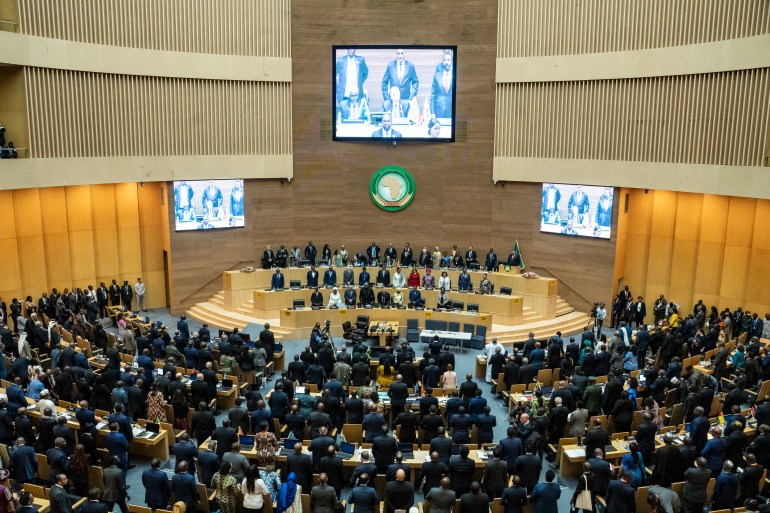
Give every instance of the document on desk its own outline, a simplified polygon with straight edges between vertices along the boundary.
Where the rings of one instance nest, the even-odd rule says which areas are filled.
[[[576,449],[572,449],[570,450],[566,450],[565,452],[569,458],[577,458],[585,456],[585,452],[584,450]]]

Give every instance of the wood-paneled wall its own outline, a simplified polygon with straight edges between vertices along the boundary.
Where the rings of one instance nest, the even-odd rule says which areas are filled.
[[[161,225],[163,212],[160,205],[160,185],[124,183],[111,185],[78,186],[0,191],[0,266],[0,297],[9,302],[14,297],[22,298],[31,295],[37,300],[44,291],[76,287],[85,288],[90,284],[97,286],[102,281],[109,283],[115,277],[120,285],[124,279],[133,285],[140,275],[147,285],[147,307],[165,307],[165,287]]]
[[[770,29],[770,11],[766,0],[587,0],[583,1],[565,0],[544,1],[540,0],[499,0],[498,58],[511,57],[578,54],[612,52],[651,48],[661,48],[739,38],[768,33]]]
[[[623,189],[621,195],[629,194],[628,214],[620,213],[620,224],[627,231],[627,243],[617,248],[626,254],[617,256],[616,279],[622,279],[634,295],[644,295],[649,304],[662,293],[690,312],[698,298],[721,309],[740,306],[764,315],[770,304],[770,236],[766,225],[770,215],[770,200],[766,200],[664,191],[646,191],[638,189]]]
[[[291,4],[289,0],[137,0],[113,2],[98,0],[18,0],[22,33],[58,39],[64,39],[96,44],[197,53],[282,57],[291,57],[290,30]]]
[[[485,0],[448,0],[441,2],[417,2],[397,0],[382,3],[317,0],[295,0],[292,11],[294,174],[292,184],[282,184],[275,180],[250,180],[246,182],[246,228],[202,233],[171,231],[173,292],[172,311],[177,312],[197,301],[204,301],[221,288],[221,271],[257,263],[266,244],[304,247],[310,239],[320,248],[327,242],[335,248],[344,243],[350,251],[363,250],[373,239],[384,247],[390,242],[400,249],[408,241],[417,252],[425,245],[474,247],[484,256],[491,246],[506,256],[518,238],[528,264],[540,263],[566,279],[588,298],[610,296],[615,242],[546,235],[539,232],[541,189],[537,184],[508,184],[503,188],[492,185],[492,170],[495,90],[496,14]],[[333,96],[330,86],[332,74],[331,44],[395,44],[401,41],[420,44],[454,44],[458,45],[457,118],[461,133],[454,144],[401,141],[396,145],[373,142],[332,142],[330,132]],[[371,176],[387,163],[404,166],[416,180],[416,198],[403,212],[385,213],[374,205],[368,195]],[[398,11],[399,24],[381,22]],[[382,77],[370,76],[367,80],[377,83]]]
[[[278,154],[292,154],[291,106],[291,83],[183,79],[105,74],[27,67],[25,73],[30,125],[30,144],[32,158],[127,156]]]
[[[760,166],[765,164],[770,124],[770,67],[724,73],[635,79],[537,83],[509,83],[497,85],[496,139],[495,156],[506,156],[637,161]]]

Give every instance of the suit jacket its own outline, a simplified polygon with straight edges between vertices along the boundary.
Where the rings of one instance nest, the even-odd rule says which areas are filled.
[[[220,467],[220,456],[214,452],[206,450],[202,450],[198,452],[198,461],[200,464],[201,469],[200,476],[202,482],[206,484],[207,488],[211,486],[211,481],[215,473],[219,471]]]
[[[475,493],[468,492],[463,495],[460,500],[460,513],[488,513],[490,508],[489,504],[490,500],[489,496],[483,492],[474,494]]]
[[[585,450],[587,459],[593,458],[595,449],[600,448],[604,451],[606,445],[610,444],[610,434],[604,427],[595,427],[588,431],[584,439]]]
[[[710,427],[710,423],[708,419],[704,414],[692,420],[690,434],[694,446],[698,449],[699,454],[702,451],[706,444]]]
[[[95,500],[89,500],[82,504],[79,509],[77,513],[108,513],[108,504]]]
[[[492,498],[500,497],[505,489],[508,481],[507,468],[507,464],[504,460],[493,458],[487,461],[483,480],[484,488],[489,497]]]
[[[322,473],[326,473],[328,478],[327,484],[333,488],[339,497],[339,495],[344,484],[344,478],[342,460],[335,456],[328,456],[328,455],[321,458],[320,471]]]
[[[334,510],[337,503],[337,497],[333,488],[327,485],[320,485],[312,487],[310,494],[310,508],[313,513],[334,513]],[[352,494],[351,496],[351,503],[352,501]]]
[[[50,488],[49,496],[50,502],[50,511],[53,513],[73,513],[73,500],[66,490],[56,484]]]
[[[516,437],[506,437],[499,442],[503,449],[503,459],[506,461],[509,473],[513,473],[515,469],[518,458],[522,451],[522,443],[520,439]]]
[[[414,504],[414,487],[410,481],[405,480],[403,481],[391,481],[386,484],[385,489],[385,513],[395,513],[396,509],[408,511]]]
[[[540,474],[542,467],[541,458],[535,454],[525,454],[518,457],[515,467],[515,471],[520,476],[522,485],[529,491],[533,490],[540,478]]]
[[[561,492],[559,485],[555,483],[540,482],[534,489],[530,497],[533,503],[533,513],[552,513],[557,510],[557,502],[560,496]]]
[[[144,470],[142,474],[142,483],[145,489],[145,503],[150,507],[156,509],[165,509],[169,502],[171,490],[171,486],[167,474],[159,469],[154,469],[150,468]]]
[[[450,489],[444,489],[440,487],[432,488],[425,497],[426,502],[428,500],[432,501],[431,511],[434,513],[450,513],[456,501],[456,495],[454,491]]]
[[[521,513],[523,508],[528,502],[526,490],[524,487],[518,486],[507,487],[503,492],[499,503],[504,507],[504,513]]]
[[[602,496],[606,495],[611,475],[610,463],[603,459],[593,457],[587,461],[592,464],[591,472],[593,476],[593,482],[591,490],[597,494]]]
[[[439,118],[451,118],[453,110],[452,100],[454,92],[455,79],[453,75],[450,82],[448,90],[444,89],[443,76],[445,71],[441,70],[434,73],[431,89],[430,105],[430,109],[433,116]],[[454,74],[452,69],[452,75]]]
[[[344,55],[336,60],[336,90],[337,100],[341,101],[345,96],[347,77],[348,56]],[[364,57],[360,56],[354,56],[354,63],[358,66],[357,77],[357,83],[354,89],[359,93],[360,98],[363,93],[363,84],[368,76],[368,67]]]
[[[606,497],[607,511],[614,513],[635,513],[636,507],[635,491],[630,485],[619,480],[614,480],[609,483]]]
[[[696,504],[705,504],[707,497],[707,488],[711,475],[711,471],[707,468],[689,468],[685,473],[685,484],[683,490],[683,498],[686,500]]]
[[[401,139],[403,135],[399,132],[391,128],[390,134],[388,138],[395,139]],[[382,128],[379,129],[374,131],[371,136],[373,138],[385,138],[385,136]]]
[[[113,465],[103,470],[103,476],[105,488],[102,497],[103,500],[107,502],[118,502],[124,500],[126,496],[126,485],[122,470]]]
[[[409,100],[417,96],[419,85],[419,80],[413,63],[407,60],[403,60],[403,67],[402,78],[399,79],[397,60],[393,60],[388,64],[382,80],[382,90],[383,100],[389,100],[389,92],[392,87],[398,87],[400,91],[400,98],[403,100]]]
[[[186,472],[176,474],[172,477],[171,484],[171,488],[175,495],[175,500],[184,502],[188,511],[194,511],[197,501],[200,497],[195,479],[195,477],[191,474]]]
[[[475,470],[475,463],[470,457],[466,458],[459,456],[454,456],[451,461],[450,466],[451,485],[456,494],[461,496],[465,493],[469,492],[471,484],[473,481]]]
[[[301,486],[303,490],[309,490],[313,476],[313,468],[311,459],[309,455],[292,453],[287,456],[287,463],[288,473],[294,472],[296,477],[297,484]]]
[[[24,482],[33,481],[38,468],[37,458],[34,449],[30,446],[26,445],[22,445],[17,447],[14,451],[10,453],[10,469],[16,480]]]

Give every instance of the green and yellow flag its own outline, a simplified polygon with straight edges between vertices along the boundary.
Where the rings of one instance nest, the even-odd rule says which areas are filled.
[[[525,266],[522,253],[521,252],[518,240],[517,240],[515,244],[515,248],[514,248],[519,257],[519,266],[521,270],[525,269]]]

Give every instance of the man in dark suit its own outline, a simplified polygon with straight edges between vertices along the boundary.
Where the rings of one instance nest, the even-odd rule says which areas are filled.
[[[310,456],[302,453],[302,444],[297,442],[294,446],[294,453],[287,455],[287,472],[289,473],[293,472],[295,474],[297,484],[301,486],[303,490],[309,490],[313,476],[313,466]]]
[[[336,92],[337,101],[340,102],[354,94],[363,95],[363,85],[368,76],[368,67],[364,57],[355,55],[356,49],[347,49],[347,55],[337,58],[335,70]]]
[[[167,508],[170,499],[171,489],[170,482],[166,473],[160,470],[161,461],[157,458],[153,458],[151,462],[151,468],[144,470],[142,474],[142,483],[145,489],[145,503],[152,509],[163,509]]]
[[[381,426],[381,434],[375,438],[372,443],[372,453],[375,459],[378,474],[385,474],[389,465],[393,463],[395,455],[398,450],[398,445],[395,439],[388,435],[388,426]]]
[[[116,422],[112,422],[109,427],[110,431],[105,438],[105,445],[109,452],[110,456],[114,456],[118,458],[120,468],[123,469],[124,473],[128,470],[128,454],[129,442],[123,434],[118,431],[118,425]]]
[[[486,493],[482,493],[480,484],[475,481],[470,486],[469,492],[461,496],[460,501],[460,511],[463,513],[488,513],[490,498]]]
[[[434,75],[431,88],[430,107],[432,116],[438,118],[451,118],[453,111],[452,101],[454,93],[453,56],[451,51],[447,50],[444,54],[440,68]]]
[[[707,465],[707,459],[700,457],[695,460],[695,467],[688,469],[685,473],[685,484],[683,490],[684,513],[701,513],[707,501],[707,487],[712,474]]]
[[[594,427],[588,431],[584,440],[584,444],[586,453],[586,458],[591,458],[595,453],[595,449],[601,449],[603,452],[605,448],[610,442],[610,434],[601,424],[601,419],[594,419]]]
[[[232,427],[230,418],[228,418],[222,421],[222,426],[216,428],[212,435],[212,440],[217,442],[216,454],[220,459],[238,439],[238,435],[236,429]]]
[[[396,59],[388,63],[382,82],[382,95],[384,102],[388,100],[390,91],[395,87],[399,92],[400,99],[409,100],[417,96],[419,85],[419,80],[413,63],[405,59],[405,49],[396,49]],[[383,111],[388,109],[383,106]]]
[[[214,440],[209,440],[206,450],[200,450],[197,454],[197,458],[200,465],[200,479],[207,487],[211,487],[211,481],[215,473],[219,471],[221,462],[221,456],[218,455],[218,449],[220,444]]]
[[[312,488],[310,492],[310,508],[313,513],[334,513],[337,505],[338,499],[333,488],[327,485],[328,477],[324,472],[319,475],[319,485]],[[352,494],[350,499],[350,502],[353,502]],[[367,513],[372,513],[372,509]],[[365,507],[362,503],[362,509]],[[376,498],[376,491],[374,497]]]
[[[392,116],[390,112],[385,112],[382,116],[382,126],[378,129],[373,132],[371,138],[398,139],[402,138],[402,134],[397,131],[392,129]]]
[[[321,460],[320,467],[320,472],[326,474],[328,479],[328,485],[334,489],[337,496],[340,497],[341,491],[344,484],[343,464],[341,459],[336,456],[336,450],[335,446],[328,446],[327,453]]]
[[[460,452],[459,456],[453,456],[450,462],[449,471],[452,481],[452,488],[455,492],[457,496],[461,496],[470,490],[470,486],[473,481],[475,470],[475,463],[469,456],[469,449],[467,445],[460,446]]]
[[[508,479],[507,463],[501,459],[503,452],[502,447],[498,445],[493,450],[492,458],[488,459],[485,468],[483,480],[485,492],[492,499],[501,497],[507,483]]]
[[[307,288],[314,288],[318,287],[318,282],[319,274],[314,265],[311,264],[311,268],[306,274],[306,284]]]
[[[351,491],[348,502],[355,505],[355,510],[359,512],[368,513],[373,513],[378,510],[379,498],[375,489],[369,486],[370,477],[366,474],[362,474],[359,479],[359,484]]]
[[[502,448],[503,452],[502,457],[506,462],[509,474],[513,474],[515,472],[516,464],[519,456],[522,452],[522,444],[521,439],[516,436],[516,427],[510,426],[507,430],[507,437],[500,440],[499,444]]]
[[[111,510],[108,509],[108,504],[100,501],[101,493],[100,488],[91,488],[88,492],[88,501],[82,504],[78,510],[78,513],[107,513]]]
[[[125,478],[120,468],[118,467],[119,461],[117,457],[112,457],[110,460],[111,466],[103,470],[103,477],[105,488],[104,493],[102,498],[107,505],[111,512],[117,503],[122,513],[127,513],[128,509],[126,503],[127,496]]]
[[[19,483],[34,483],[38,467],[37,457],[33,448],[27,445],[24,438],[18,438],[16,441],[16,449],[10,453],[10,465],[9,467],[13,474],[15,479]]]
[[[430,451],[438,453],[441,461],[449,468],[452,452],[452,439],[445,436],[445,430],[443,426],[438,428],[437,436],[430,441]]]
[[[604,497],[607,493],[607,489],[611,476],[611,471],[610,464],[604,458],[604,453],[603,449],[596,448],[594,452],[594,456],[587,461],[591,466],[591,472],[593,479],[592,491],[597,495]]]
[[[205,440],[212,436],[212,435],[216,429],[216,422],[213,414],[210,410],[207,403],[202,402],[198,404],[198,411],[193,414],[191,424],[191,428],[193,435],[196,439],[198,445],[203,444]]]
[[[450,513],[456,502],[456,495],[454,491],[450,489],[450,477],[443,477],[440,482],[440,486],[430,489],[425,498],[426,501],[431,501],[432,505],[431,510],[440,513]]]
[[[195,457],[197,454],[197,448],[190,440],[189,434],[185,432],[180,437],[180,441],[175,444],[171,447],[171,453],[175,455],[176,459],[176,467],[175,472],[181,472],[181,462],[186,462],[189,469],[190,468],[194,468],[195,462]]]
[[[418,486],[422,483],[421,490],[426,495],[431,489],[440,486],[441,478],[449,473],[449,469],[440,459],[439,454],[435,451],[430,452],[430,461],[423,463],[420,476],[417,481]]]
[[[402,452],[398,451],[395,456],[395,462],[389,465],[386,474],[386,482],[394,481],[396,479],[396,475],[399,470],[403,470],[407,479],[411,482],[411,477],[412,473],[409,465],[403,462],[403,456]]]
[[[399,469],[396,473],[394,480],[387,483],[385,489],[385,513],[395,513],[396,510],[401,510],[408,511],[414,504],[414,487],[410,481],[406,480],[407,474],[403,469]]]
[[[51,488],[49,492],[50,506],[50,511],[53,513],[73,513],[73,500],[67,491],[66,488],[69,482],[67,476],[64,474],[58,474],[55,478],[55,484]]]
[[[555,477],[555,472],[549,469],[546,473],[545,478],[545,482],[538,483],[532,493],[530,499],[533,503],[533,513],[551,513],[558,510],[557,503],[561,493],[559,485],[553,482]]]
[[[614,480],[609,483],[606,498],[606,511],[614,513],[636,513],[636,505],[635,490],[628,484],[632,478],[629,472],[623,472],[618,480]]]
[[[705,416],[703,407],[697,406],[694,411],[695,416],[691,424],[690,432],[690,436],[699,455],[707,443],[710,427],[710,423],[707,417]]]
[[[542,467],[541,458],[534,454],[534,449],[531,443],[528,443],[525,449],[526,453],[518,457],[513,471],[520,476],[522,484],[530,495],[537,484],[540,478],[540,474]]]
[[[195,511],[197,503],[200,497],[194,476],[188,472],[188,464],[185,460],[178,464],[178,473],[174,474],[171,481],[171,490],[174,492],[176,501],[180,501],[184,503],[187,511],[191,512]]]
[[[111,306],[119,306],[120,302],[121,292],[120,287],[117,283],[116,279],[113,279],[111,284],[109,288],[109,293],[111,304]]]
[[[376,476],[377,468],[375,464],[370,462],[370,456],[368,451],[365,450],[361,452],[361,464],[354,469],[350,482],[350,487],[355,487],[359,481],[360,477],[365,474],[369,476]],[[374,487],[374,480],[370,479],[368,484],[370,487]]]
[[[762,465],[758,465],[755,454],[749,453],[745,455],[746,465],[743,469],[743,472],[739,474],[739,479],[741,494],[740,501],[742,503],[749,499],[755,498],[765,486],[761,481],[762,477],[765,470]]]
[[[412,262],[413,256],[413,251],[408,243],[406,243],[405,247],[402,251],[400,257],[400,262],[401,266],[410,266]],[[403,99],[403,94],[402,97]]]
[[[521,480],[519,476],[515,475],[512,478],[512,485],[504,490],[500,499],[500,503],[504,508],[504,513],[522,513],[523,507],[527,505],[528,501],[528,498],[526,490],[521,484]]]
[[[672,483],[681,481],[682,473],[681,457],[679,449],[673,445],[673,438],[670,434],[663,435],[664,446],[657,450],[655,454],[654,463],[655,463],[651,478],[651,483],[668,488]]]
[[[275,290],[285,289],[285,277],[281,271],[280,268],[276,268],[275,272],[271,278],[271,289]]]

